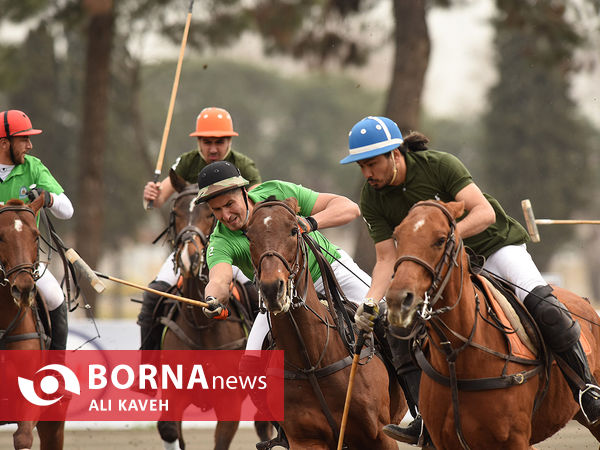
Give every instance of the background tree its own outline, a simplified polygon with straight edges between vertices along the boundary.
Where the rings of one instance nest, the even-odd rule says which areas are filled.
[[[568,218],[586,204],[592,177],[590,159],[594,147],[590,127],[579,115],[569,93],[575,51],[582,43],[582,37],[578,34],[576,24],[567,22],[567,10],[562,2],[549,1],[525,2],[514,0],[498,0],[499,18],[495,21],[497,57],[499,80],[491,90],[489,109],[483,120],[485,142],[481,144],[481,156],[486,168],[485,189],[496,197],[511,215],[522,220],[521,199],[530,198],[537,217]],[[547,267],[550,255],[568,239],[573,227],[542,227],[543,238],[542,245],[529,245],[541,268]]]

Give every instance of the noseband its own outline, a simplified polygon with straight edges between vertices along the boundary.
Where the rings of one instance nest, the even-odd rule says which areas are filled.
[[[458,266],[457,256],[459,255],[463,245],[463,240],[459,241],[458,246],[455,232],[456,226],[456,221],[452,214],[441,204],[433,201],[423,201],[412,206],[411,210],[417,207],[426,206],[430,206],[435,207],[442,211],[448,220],[450,227],[446,240],[446,243],[443,254],[439,261],[434,268],[427,262],[417,256],[409,255],[403,255],[396,260],[393,273],[395,274],[399,266],[402,262],[409,261],[416,263],[425,269],[432,276],[432,283],[425,294],[424,303],[421,315],[426,320],[431,316],[431,309],[441,297],[444,289],[450,278],[453,268]],[[445,308],[437,313],[444,312],[449,309]],[[447,266],[445,276],[442,275]],[[449,308],[453,308],[456,304]]]
[[[267,250],[260,255],[256,269],[256,280],[258,280],[259,288],[258,290],[261,306],[263,302],[262,293],[260,288],[262,269],[262,263],[265,258],[270,257],[274,257],[280,260],[288,272],[287,295],[289,299],[296,299],[300,300],[300,304],[305,302],[306,290],[302,298],[298,297],[295,287],[295,281],[298,275],[304,270],[307,278],[309,272],[306,266],[307,259],[306,257],[307,251],[305,242],[301,238],[301,231],[297,226],[297,244],[294,263],[291,265],[282,254],[274,250]],[[282,207],[296,219],[296,212],[285,202],[277,200],[267,200],[257,204],[254,208],[254,212],[261,208],[278,206]],[[303,260],[305,264],[301,265],[301,256],[304,256]],[[294,307],[295,303],[292,303],[292,308]]]
[[[31,276],[35,282],[38,280],[40,275],[38,270],[39,266],[39,245],[38,248],[38,255],[33,263],[26,263],[18,264],[8,270],[4,266],[0,261],[0,286],[4,286],[8,283],[10,283],[9,277],[14,274],[18,275],[19,273],[24,272]],[[19,212],[27,212],[33,215],[35,221],[35,212],[30,208],[26,206],[9,205],[0,208],[0,213],[12,211]]]

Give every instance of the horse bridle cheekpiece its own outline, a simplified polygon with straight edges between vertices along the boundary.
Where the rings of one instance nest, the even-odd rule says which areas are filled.
[[[259,288],[258,290],[261,309],[264,309],[264,301],[260,287],[261,272],[261,268],[263,260],[268,257],[275,257],[281,261],[289,273],[287,287],[286,302],[282,308],[282,313],[288,312],[290,306],[293,308],[305,302],[306,291],[302,299],[297,294],[294,280],[303,268],[307,277],[309,272],[307,268],[300,265],[301,255],[304,255],[304,262],[306,265],[306,256],[307,252],[306,245],[301,238],[301,232],[298,226],[297,233],[297,244],[295,260],[291,266],[285,257],[275,250],[268,250],[261,254],[257,264],[255,277],[258,282]],[[277,200],[266,200],[255,205],[254,212],[260,208],[277,206],[282,207],[296,219],[296,213],[287,203]],[[297,304],[292,300],[298,300]]]
[[[195,185],[191,185],[178,194],[174,201],[169,220],[169,239],[175,251],[174,257],[175,265],[177,265],[183,248],[182,244],[189,243],[196,245],[194,237],[198,237],[204,248],[205,249],[197,249],[201,259],[192,262],[192,271],[194,272],[204,266],[205,251],[208,244],[208,237],[196,226],[192,224],[192,210],[196,207],[195,198],[199,188]],[[190,213],[188,217],[188,223],[175,235],[175,206],[178,200],[189,195],[193,196],[189,205]]]
[[[444,289],[449,280],[453,268],[458,266],[457,258],[463,245],[462,239],[457,246],[457,240],[455,232],[456,226],[456,220],[446,207],[437,202],[431,201],[421,201],[412,206],[409,212],[418,207],[425,207],[429,206],[437,208],[444,213],[448,220],[450,227],[447,237],[443,254],[435,268],[419,257],[410,255],[404,255],[398,258],[394,266],[394,274],[397,270],[399,265],[405,261],[410,261],[416,263],[426,269],[432,278],[432,284],[425,294],[423,307],[420,314],[423,319],[427,320],[431,317],[432,309],[436,302],[440,299]],[[453,307],[447,307],[438,313],[444,312]],[[445,275],[442,274],[447,266]]]
[[[39,277],[39,245],[38,248],[38,255],[33,263],[26,263],[18,264],[7,271],[3,264],[0,260],[0,285],[4,286],[10,282],[9,277],[14,274],[18,274],[22,272],[27,272],[36,282]],[[6,212],[14,211],[17,212],[26,212],[30,213],[35,217],[35,212],[30,208],[26,206],[10,205],[0,208],[0,214]]]

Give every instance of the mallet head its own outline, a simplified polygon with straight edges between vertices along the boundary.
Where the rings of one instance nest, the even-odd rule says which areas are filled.
[[[522,208],[526,224],[527,230],[531,238],[532,242],[540,242],[540,237],[538,229],[532,208],[531,203],[529,199],[524,199],[521,203]]]

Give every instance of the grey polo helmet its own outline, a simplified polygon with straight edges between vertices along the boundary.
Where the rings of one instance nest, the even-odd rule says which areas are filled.
[[[204,167],[198,175],[198,183],[199,191],[194,203],[201,203],[234,189],[246,187],[249,183],[246,179],[242,177],[240,172],[234,165],[227,161],[216,161]]]

